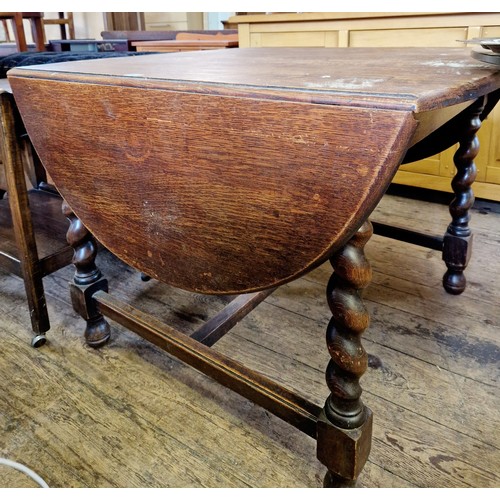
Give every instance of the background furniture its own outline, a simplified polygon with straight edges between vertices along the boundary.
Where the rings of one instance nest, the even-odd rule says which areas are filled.
[[[16,42],[17,51],[23,52],[28,50],[23,23],[23,19],[29,19],[33,38],[36,46],[36,50],[42,51],[45,50],[45,46],[43,26],[42,22],[43,12],[0,12],[0,20],[10,20],[13,29]]]
[[[43,18],[43,26],[58,25],[60,28],[60,35],[63,40],[71,39],[75,39],[75,30],[74,26],[73,13],[71,12],[63,13],[65,12],[58,12],[58,18]]]
[[[203,21],[203,12],[144,12],[144,29],[148,31],[167,30],[181,31],[192,30],[201,30],[204,28]]]
[[[50,40],[49,42],[50,50],[56,52],[105,52],[126,51],[130,50],[129,45],[127,40],[121,40],[117,39],[111,40],[97,40],[89,39],[67,40]]]
[[[175,31],[155,31],[127,30],[105,31],[101,32],[102,38],[106,40],[127,40],[128,44],[128,50],[136,50],[133,42],[150,41],[155,41],[174,40],[182,34],[188,37],[190,36],[203,35],[230,35],[235,36],[238,40],[238,30],[233,29],[231,30],[197,30]]]
[[[473,13],[450,12],[446,13],[381,13],[345,13],[319,12],[321,13],[293,13],[232,16],[228,21],[238,25],[239,47],[458,47],[463,46],[462,40],[478,37],[500,37],[500,13]],[[481,146],[477,159],[478,171],[474,189],[478,197],[500,201],[500,106],[494,111],[482,126],[479,136]],[[451,192],[450,182],[455,172],[453,157],[457,147],[452,148],[421,161],[401,166],[394,179],[394,183]]]
[[[0,167],[3,171],[0,188],[7,197],[0,200],[0,264],[12,273],[23,278],[34,335],[31,345],[38,347],[47,341],[44,333],[49,330],[50,325],[43,285],[43,277],[70,263],[74,252],[66,241],[68,223],[61,211],[62,200],[54,188],[47,184],[46,174],[37,157],[26,134],[11,92],[6,80],[0,80]],[[25,171],[29,172],[29,179],[33,187],[28,190],[26,182]]]

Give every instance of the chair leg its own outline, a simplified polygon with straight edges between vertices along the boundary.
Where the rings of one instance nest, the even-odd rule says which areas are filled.
[[[45,39],[43,23],[41,17],[36,17],[31,19],[31,28],[33,40],[35,44],[38,51],[45,51]]]
[[[21,12],[16,12],[12,20],[12,25],[16,42],[16,47],[19,52],[26,52],[28,49],[24,30],[23,21],[23,17]]]
[[[69,39],[75,39],[75,33],[74,22],[73,13],[71,12],[67,12],[66,15],[66,17],[68,21],[67,26],[68,24],[68,31]]]
[[[19,126],[12,95],[7,93],[0,93],[0,133],[2,142],[3,160],[6,176],[9,203],[11,211],[14,234],[18,250],[22,276],[24,280],[33,331],[35,335],[32,341],[33,347],[38,347],[44,344],[46,340],[44,333],[49,330],[50,326],[43,287],[42,272],[40,267],[29,203],[28,196],[18,135]]]
[[[7,19],[2,19],[2,24],[6,39],[5,41],[9,43],[12,41],[10,37],[9,29],[8,28]]]

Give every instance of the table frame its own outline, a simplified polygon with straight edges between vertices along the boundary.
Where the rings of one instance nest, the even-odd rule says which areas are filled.
[[[206,255],[194,253],[192,260],[187,260],[184,246],[172,246],[169,251],[180,269],[186,270],[179,282],[171,275],[160,253],[156,257],[151,250],[145,256],[143,247],[137,239],[128,240],[126,252],[134,255],[122,255],[143,272],[152,272],[154,277],[174,285],[205,293],[240,293],[246,291],[264,290],[238,297],[191,337],[185,335],[110,295],[107,281],[95,264],[97,241],[66,203],[63,210],[70,223],[67,240],[74,250],[75,277],[70,287],[73,307],[86,321],[85,339],[90,346],[99,347],[110,339],[110,327],[106,317],[114,320],[176,357],[261,406],[317,440],[317,457],[327,467],[324,486],[354,486],[370,452],[373,416],[361,399],[360,380],[367,368],[368,358],[361,341],[369,322],[369,315],[363,303],[362,292],[371,282],[371,267],[364,254],[364,248],[373,231],[368,217],[390,182],[393,173],[401,161],[411,161],[439,152],[459,141],[460,146],[454,159],[458,170],[452,185],[456,196],[450,207],[452,221],[442,242],[443,254],[448,269],[444,283],[453,293],[459,293],[465,285],[463,274],[471,252],[471,234],[469,226],[469,211],[474,199],[471,187],[475,174],[474,159],[478,151],[477,130],[500,96],[497,73],[487,73],[483,80],[468,80],[462,76],[456,86],[439,80],[442,91],[431,85],[432,80],[425,80],[416,91],[416,101],[411,88],[406,87],[408,95],[396,90],[399,102],[386,103],[384,99],[391,87],[382,87],[374,102],[371,94],[358,93],[355,98],[341,92],[329,104],[338,104],[336,125],[343,131],[353,124],[350,114],[357,105],[362,111],[357,110],[358,124],[372,125],[370,138],[382,139],[381,130],[394,132],[385,138],[392,143],[391,149],[385,151],[384,161],[392,160],[385,172],[375,173],[368,168],[379,145],[371,141],[371,150],[366,149],[367,137],[356,135],[362,153],[353,157],[356,147],[345,144],[344,135],[337,136],[334,145],[345,154],[334,171],[338,179],[350,179],[335,186],[336,192],[327,192],[333,199],[338,192],[345,193],[369,171],[374,176],[370,180],[379,184],[368,193],[364,192],[363,205],[352,206],[348,197],[335,205],[337,211],[333,213],[331,204],[324,204],[321,209],[310,209],[318,218],[314,229],[322,235],[326,232],[320,222],[342,220],[342,228],[335,229],[336,240],[304,263],[304,246],[292,247],[300,256],[300,273],[292,270],[290,261],[284,267],[288,275],[278,279],[276,269],[283,256],[284,245],[278,246],[279,252],[268,251],[274,258],[265,270],[267,274],[259,281],[254,279],[254,253],[249,250],[245,253],[247,269],[244,280],[236,274],[243,267],[240,252],[221,269],[219,254],[210,245],[218,234],[208,233],[206,247],[213,251],[208,255],[218,266],[197,269],[196,273],[191,273],[192,269],[185,269],[186,261],[192,267]],[[229,357],[213,351],[210,347],[280,284],[293,279],[324,262],[328,257],[334,270],[325,290],[331,317],[326,333],[326,344],[330,358],[326,371],[326,382],[330,392],[322,408]],[[183,103],[178,112],[168,117],[172,120],[189,112],[191,102],[195,103],[198,123],[204,124],[208,119],[206,115],[206,98],[226,94],[232,97],[258,99],[261,87],[233,86],[202,86],[196,78],[195,92],[191,92],[193,81],[182,79],[182,72],[174,78],[170,72],[167,79],[153,82],[149,80],[125,80],[130,86],[120,94],[120,101],[107,85],[114,78],[104,77],[103,94],[106,106],[101,113],[106,124],[115,123],[105,117],[112,117],[125,98],[124,94],[134,95],[137,82],[147,89],[157,85],[169,91]],[[104,225],[107,205],[95,206],[87,200],[88,193],[73,188],[73,174],[60,161],[58,142],[42,141],[42,137],[34,125],[43,115],[43,105],[33,111],[27,103],[33,80],[26,86],[31,73],[20,71],[24,81],[19,83],[19,98],[28,119],[32,121],[34,142],[43,148],[47,142],[47,158],[54,158],[54,173],[60,174],[61,185],[67,188],[68,200],[89,224],[105,245],[108,226]],[[169,143],[172,151],[183,151],[184,142],[175,136],[174,131],[186,132],[173,125],[165,129],[163,116],[148,116],[163,125],[152,128],[151,141],[156,137],[159,142],[166,130],[170,130]],[[266,105],[271,102],[266,114],[273,117],[266,122],[266,131],[273,126],[277,132],[282,109],[275,109],[275,97],[291,97],[264,85]],[[159,232],[162,228],[155,225],[144,227],[146,236],[163,234],[163,240],[151,240],[150,245],[164,250],[163,243],[171,241],[177,242],[178,233],[182,235],[180,241],[186,244],[185,226],[169,225],[179,231],[175,235]],[[136,209],[133,227],[140,233],[146,218],[155,214],[149,211],[142,211],[140,192],[135,190],[132,206]],[[372,108],[365,107],[365,98],[384,109],[391,108],[390,120],[381,120],[375,130]],[[419,237],[418,233],[399,229],[393,232],[400,237],[413,238],[438,247],[439,238]],[[87,151],[78,134],[68,154],[74,161]],[[316,108],[313,125],[327,137],[331,128],[320,128],[328,123],[320,119],[323,108]],[[65,88],[69,98],[79,102],[87,88]],[[124,119],[125,133],[135,137],[136,121]],[[293,93],[293,101],[311,104],[311,97],[302,92]],[[120,243],[114,240],[115,233],[111,231],[109,247],[120,257]],[[117,156],[113,156],[104,173],[109,177],[117,167]],[[40,85],[41,95],[50,98],[48,82],[43,76]],[[135,155],[152,162],[154,153],[140,149]],[[190,122],[189,131],[194,130],[194,140],[208,139]],[[184,179],[169,179],[169,187],[190,185]],[[210,288],[197,288],[201,277],[210,276]],[[187,159],[194,164],[198,156],[190,150],[181,174],[186,174]],[[77,80],[96,82],[96,77],[79,72]],[[220,281],[228,276],[232,279],[236,276],[243,284],[238,288],[229,280],[220,285]],[[313,104],[325,104],[330,95],[314,96]],[[357,169],[343,169],[344,162],[352,159]],[[312,226],[303,224],[307,231],[295,240],[302,243]],[[139,170],[143,175],[140,180],[151,179],[151,171]],[[196,216],[189,220],[189,228],[195,227],[191,222],[199,220],[198,211],[194,210]],[[232,108],[244,115],[242,106],[237,101]],[[322,162],[323,169],[313,172],[317,175],[327,170],[328,162]],[[332,179],[321,177],[324,186],[331,186]],[[236,202],[228,207],[234,212],[242,207]],[[282,152],[276,148],[273,159],[281,158]],[[204,179],[201,167],[197,172],[199,181]],[[210,225],[196,226],[197,235],[203,229]],[[160,221],[171,220],[169,211]],[[209,192],[212,197],[219,193],[215,188]],[[53,122],[54,132],[58,131],[59,123]],[[266,229],[274,227],[269,217]],[[184,191],[180,191],[179,199],[186,199]],[[420,95],[422,106],[412,107],[412,102],[419,104]],[[267,216],[259,211],[258,221]],[[357,177],[341,177],[350,174],[354,172]],[[297,211],[308,204],[304,200]],[[155,67],[148,76],[155,77]],[[158,112],[168,113],[166,109],[159,108]],[[264,169],[266,181],[270,172]],[[162,170],[156,175],[163,180]],[[161,102],[165,107],[170,98]],[[301,177],[296,183],[305,184]],[[171,206],[164,199],[163,206]],[[35,70],[34,78],[41,77]],[[218,227],[224,227],[217,218]],[[275,186],[281,179],[276,176]],[[231,243],[236,237],[231,233]],[[249,244],[248,249],[256,248]]]
[[[74,265],[76,269],[74,279],[70,285],[73,307],[87,322],[85,336],[88,346],[99,347],[110,339],[110,327],[106,318],[113,320],[227,387],[268,410],[317,441],[317,458],[328,468],[323,483],[325,487],[354,487],[370,453],[373,421],[372,411],[362,402],[360,380],[368,367],[368,356],[361,343],[362,336],[369,323],[369,314],[362,300],[362,292],[370,283],[373,274],[363,249],[373,233],[372,225],[367,219],[341,249],[330,257],[333,271],[327,286],[326,297],[332,316],[326,331],[326,343],[330,358],[325,375],[330,394],[322,408],[306,400],[284,387],[228,357],[209,348],[275,289],[241,295],[189,337],[108,294],[108,283],[96,265],[97,244],[94,238],[72,211],[68,204],[64,204],[64,213],[69,220],[68,241],[75,251]],[[480,98],[459,115],[457,121],[462,127],[460,146],[454,158],[458,172],[453,182],[456,197],[449,208],[453,218],[443,239],[437,238],[398,228],[377,224],[378,233],[437,249],[443,245],[443,257],[448,268],[443,280],[445,288],[452,293],[465,286],[464,270],[470,257],[472,236],[469,226],[469,211],[474,200],[471,187],[475,174],[474,159],[478,151],[477,134],[485,108],[486,98]]]

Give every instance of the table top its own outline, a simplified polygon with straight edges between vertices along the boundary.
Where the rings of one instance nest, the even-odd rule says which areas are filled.
[[[273,49],[265,48],[180,53],[65,63],[12,69],[8,74],[25,126],[42,161],[58,189],[85,226],[116,256],[152,277],[175,286],[202,293],[242,293],[268,288],[295,279],[325,261],[355,232],[380,200],[407,151],[481,97],[500,88],[500,70],[472,59],[467,49]]]
[[[143,86],[216,92],[231,86],[235,94],[279,95],[283,98],[328,103],[344,103],[404,109],[420,112],[454,104],[466,100],[468,94],[480,93],[484,94],[500,86],[500,71],[493,66],[474,60],[470,54],[470,49],[454,48],[249,48],[233,50],[151,55],[135,59],[121,58],[109,61],[94,61],[72,62],[16,69],[11,73],[27,76],[30,70],[45,78],[90,81],[107,84],[111,81],[121,85]]]

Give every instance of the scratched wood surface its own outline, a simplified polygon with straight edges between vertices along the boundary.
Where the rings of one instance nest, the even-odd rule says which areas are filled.
[[[199,51],[182,54],[159,54],[113,61],[85,61],[17,68],[9,72],[9,80],[34,147],[62,195],[82,222],[119,258],[158,280],[198,293],[241,293],[273,287],[304,274],[342,244],[378,202],[408,148],[447,121],[471,102],[500,88],[500,73],[474,60],[466,49],[416,48],[357,48],[353,49],[265,48],[261,50]],[[126,224],[128,232],[114,230]]]
[[[262,409],[227,390],[114,324],[111,344],[97,351],[84,346],[82,335],[83,323],[70,308],[67,285],[72,272],[68,267],[44,279],[51,321],[50,342],[38,351],[29,347],[29,324],[22,282],[0,270],[0,430],[0,456],[23,463],[36,471],[53,487],[320,487],[325,468],[315,459],[315,442]],[[374,236],[365,249],[374,269],[374,279],[364,295],[373,319],[363,342],[370,355],[370,368],[362,379],[365,401],[375,413],[372,453],[358,483],[363,487],[500,487],[500,407],[499,403],[500,317],[500,206],[480,203],[473,211],[472,226],[475,230],[474,255],[468,271],[468,289],[460,296],[448,296],[440,286],[444,266],[437,252]],[[327,357],[324,334],[329,317],[324,291],[330,272],[326,264],[301,279],[280,288],[214,347],[243,361],[321,404],[327,393],[323,375]],[[225,303],[224,298],[195,295],[153,282],[143,283],[136,272],[105,251],[100,253],[99,264],[110,280],[110,288],[116,296],[132,298],[135,305],[189,333]],[[442,233],[448,221],[447,207],[386,195],[376,211],[377,219]],[[0,487],[33,486],[25,475],[0,466]]]

